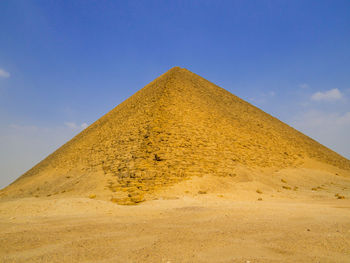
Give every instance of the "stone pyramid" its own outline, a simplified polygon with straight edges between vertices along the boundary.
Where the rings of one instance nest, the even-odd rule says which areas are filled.
[[[123,204],[142,202],[147,194],[195,176],[207,175],[228,176],[233,174],[237,166],[258,167],[275,167],[280,168],[301,166],[305,161],[310,159],[344,169],[350,169],[350,161],[252,105],[201,77],[183,68],[175,67],[153,81],[98,120],[31,169],[2,191],[1,196],[14,197],[35,196],[39,197],[65,194],[86,195],[92,192],[103,193],[114,201]]]

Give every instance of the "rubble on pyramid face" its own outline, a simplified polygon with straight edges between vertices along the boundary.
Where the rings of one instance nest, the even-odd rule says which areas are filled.
[[[4,192],[8,195],[45,195],[55,193],[68,192],[82,194],[96,187],[109,194],[112,201],[122,204],[135,204],[143,201],[148,194],[155,192],[163,187],[175,184],[191,177],[207,175],[230,176],[239,164],[249,167],[296,167],[302,165],[306,157],[345,169],[350,169],[349,161],[266,113],[188,70],[175,67],[152,82],[87,128],[21,177]]]

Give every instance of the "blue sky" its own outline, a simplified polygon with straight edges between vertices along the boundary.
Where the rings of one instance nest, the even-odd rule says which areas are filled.
[[[0,5],[0,187],[5,186],[80,131],[158,76],[174,66],[185,67],[257,106],[350,159],[350,0],[288,1],[204,1],[103,1],[1,0]]]

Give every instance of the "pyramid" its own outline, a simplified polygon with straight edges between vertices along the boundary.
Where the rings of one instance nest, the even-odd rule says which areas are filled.
[[[346,170],[350,170],[350,161],[247,102],[186,69],[175,67],[153,81],[98,120],[20,177],[13,183],[1,191],[1,195],[7,197],[48,196],[66,194],[85,196],[91,193],[102,193],[113,201],[123,204],[137,203],[143,201],[146,195],[196,176],[211,175],[227,177],[232,175],[238,166],[266,168],[270,167],[281,168],[302,166],[306,160],[313,160]]]

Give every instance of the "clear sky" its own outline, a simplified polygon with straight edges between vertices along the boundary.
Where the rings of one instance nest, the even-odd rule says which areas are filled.
[[[224,1],[216,0],[152,1],[32,0],[1,0],[0,5],[0,187],[4,187],[73,136],[158,76],[174,66],[185,67],[257,106],[348,158],[350,153],[350,0],[314,0],[268,1],[260,0]]]

